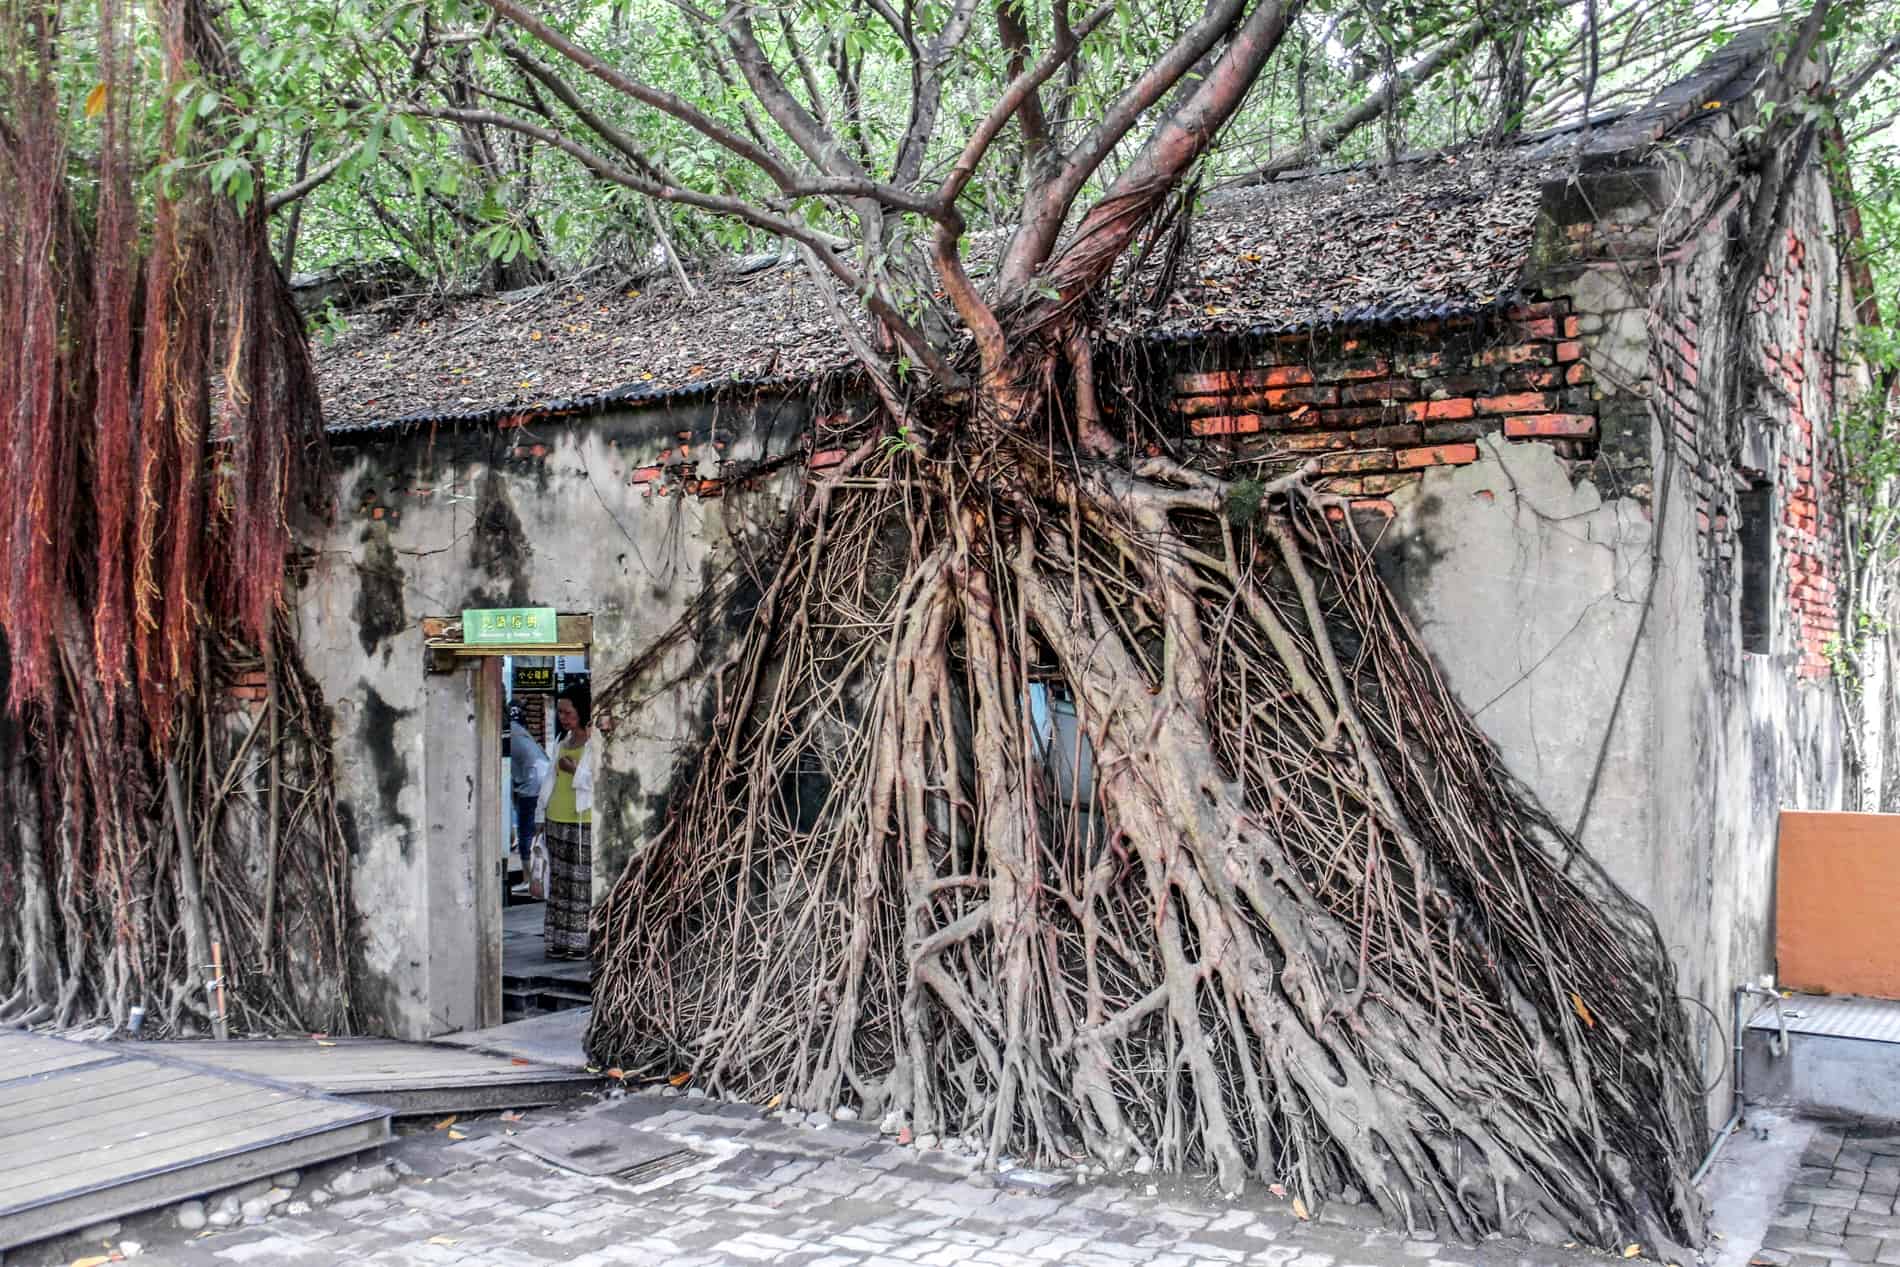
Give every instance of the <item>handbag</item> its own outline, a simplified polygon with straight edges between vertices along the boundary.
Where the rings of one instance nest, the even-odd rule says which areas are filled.
[[[529,897],[545,901],[549,887],[551,862],[544,835],[537,833],[530,845],[528,872]]]

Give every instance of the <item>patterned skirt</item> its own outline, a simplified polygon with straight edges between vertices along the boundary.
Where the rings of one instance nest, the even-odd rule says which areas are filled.
[[[544,930],[548,957],[582,959],[589,955],[589,922],[592,892],[591,880],[592,862],[591,825],[549,821],[544,822],[545,841],[549,856],[549,880],[546,898]]]

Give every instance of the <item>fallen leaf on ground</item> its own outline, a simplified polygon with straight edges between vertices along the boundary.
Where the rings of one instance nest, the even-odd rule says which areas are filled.
[[[100,1267],[115,1260],[113,1255],[96,1255],[84,1257],[75,1260],[69,1267]]]
[[[451,1128],[447,1133],[447,1137],[453,1141],[465,1140],[468,1136],[463,1132]]]
[[[433,1129],[438,1131],[445,1130],[454,1124],[457,1120],[457,1115],[450,1115],[450,1116],[434,1124]]]
[[[1641,1252],[1641,1244],[1633,1243],[1626,1247],[1622,1252],[1622,1256],[1626,1259],[1637,1257]]]
[[[315,1041],[317,1046],[324,1047],[335,1047],[337,1044],[333,1041],[319,1039]]]
[[[762,1106],[768,1110],[776,1109],[782,1101],[782,1093],[776,1093]]]
[[[622,1069],[616,1067],[607,1069],[604,1076],[618,1080],[624,1080],[626,1075]]]
[[[500,1114],[501,1121],[510,1122],[518,1122],[523,1120],[525,1115],[517,1111],[505,1111]]]
[[[1303,1221],[1308,1220],[1310,1216],[1302,1199],[1296,1196],[1292,1202],[1292,1210],[1295,1216]]]
[[[682,1072],[669,1079],[670,1086],[678,1087],[684,1085],[691,1077],[690,1072]]]
[[[1269,1190],[1271,1194],[1277,1197],[1283,1198],[1287,1195],[1287,1191],[1284,1185],[1279,1183],[1274,1183],[1269,1185]]]
[[[439,1235],[429,1238],[428,1243],[434,1245],[452,1246],[458,1243],[456,1239],[451,1237]]]

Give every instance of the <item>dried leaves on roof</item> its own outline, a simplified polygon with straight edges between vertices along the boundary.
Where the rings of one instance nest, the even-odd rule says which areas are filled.
[[[800,266],[784,265],[749,275],[724,270],[706,278],[697,297],[685,298],[670,279],[648,291],[576,286],[470,301],[432,317],[388,321],[361,315],[350,332],[317,353],[324,402],[331,425],[346,427],[378,420],[531,409],[625,388],[660,393],[729,381],[808,377],[850,364],[850,355],[813,280]],[[1298,327],[1340,320],[1398,316],[1489,303],[1513,290],[1530,253],[1542,182],[1555,167],[1491,155],[1405,164],[1393,174],[1371,169],[1287,180],[1219,199],[1198,220],[1174,292],[1157,304],[1126,310],[1110,333],[1124,335]]]
[[[1493,155],[1411,163],[1390,175],[1378,170],[1340,172],[1243,190],[1210,206],[1194,226],[1193,245],[1170,294],[1158,305],[1133,307],[1118,323],[1128,335],[1304,328],[1333,321],[1381,319],[1495,303],[1515,290],[1531,253],[1543,181],[1557,172],[1557,165],[1506,161]]]
[[[560,285],[465,302],[429,317],[354,316],[350,331],[316,353],[327,419],[334,428],[405,417],[449,416],[502,409],[528,410],[626,387],[664,391],[729,381],[813,375],[849,363],[849,353],[819,290],[802,267],[784,266],[747,276],[728,270],[701,280],[698,296],[686,298],[670,278],[645,290],[602,286]]]

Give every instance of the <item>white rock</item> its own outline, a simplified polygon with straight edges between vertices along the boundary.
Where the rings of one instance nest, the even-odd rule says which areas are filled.
[[[678,1097],[680,1094],[679,1088],[668,1085],[661,1088],[659,1094],[664,1097]]]
[[[283,1208],[286,1214],[294,1217],[311,1213],[312,1207],[311,1202],[299,1199],[290,1202]]]
[[[904,1126],[903,1114],[896,1110],[892,1110],[886,1114],[880,1123],[879,1129],[881,1134],[890,1135],[896,1135]]]
[[[116,1221],[107,1221],[84,1228],[79,1234],[81,1239],[90,1242],[103,1241],[116,1236],[121,1229],[120,1223]]]
[[[387,1164],[373,1166],[346,1170],[333,1178],[328,1186],[335,1195],[343,1197],[359,1196],[394,1183],[395,1175]]]
[[[273,1207],[289,1201],[293,1194],[290,1188],[281,1187],[274,1187],[264,1194],[262,1199],[268,1202]]]
[[[1145,1195],[1152,1197],[1158,1195],[1159,1191],[1158,1185],[1150,1184],[1145,1187],[1144,1191]]]
[[[927,1133],[916,1137],[915,1144],[920,1149],[934,1149],[938,1147],[939,1137],[933,1133]]]
[[[234,1210],[228,1210],[221,1207],[212,1211],[207,1217],[207,1223],[210,1227],[223,1228],[235,1225],[239,1220],[239,1213]]]
[[[300,1171],[292,1170],[272,1176],[271,1183],[275,1187],[295,1190],[301,1179]]]
[[[246,1184],[236,1189],[234,1194],[241,1203],[267,1194],[273,1185],[269,1179],[259,1179]]]
[[[821,1112],[814,1111],[805,1115],[805,1125],[811,1129],[820,1129],[829,1125],[832,1120],[829,1116]]]
[[[693,1087],[686,1092],[686,1098],[693,1099],[707,1099],[707,1093],[703,1088]]]
[[[206,1225],[206,1211],[202,1202],[197,1200],[187,1200],[176,1207],[175,1216],[178,1227],[187,1231],[198,1231]]]
[[[335,1195],[322,1188],[317,1188],[309,1196],[308,1201],[311,1206],[319,1208],[326,1206],[335,1200]]]
[[[1135,1174],[1144,1175],[1152,1173],[1155,1164],[1152,1157],[1144,1155],[1137,1159],[1133,1167]]]
[[[142,1252],[143,1245],[139,1242],[127,1240],[119,1242],[118,1249],[119,1254],[128,1259],[139,1256]]]
[[[237,1217],[241,1209],[241,1203],[235,1195],[227,1193],[218,1198],[213,1208],[213,1213],[223,1213],[233,1218]]]
[[[833,1113],[834,1119],[840,1121],[856,1121],[858,1116],[857,1110],[847,1105],[836,1107]]]
[[[273,1204],[267,1196],[257,1196],[244,1201],[241,1209],[244,1220],[248,1223],[261,1222],[268,1216],[273,1208]]]

